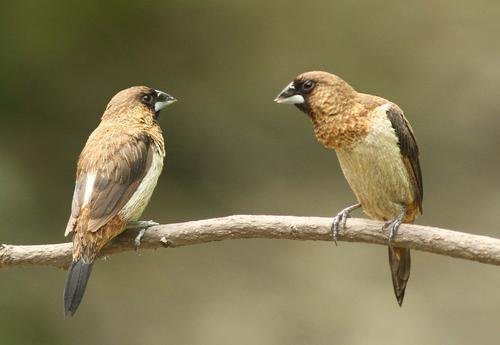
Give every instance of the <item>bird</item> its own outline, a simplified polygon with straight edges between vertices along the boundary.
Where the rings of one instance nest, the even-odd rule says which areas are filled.
[[[70,215],[64,236],[74,233],[73,240],[72,261],[69,267],[64,292],[64,317],[73,316],[82,300],[94,261],[103,247],[111,240],[125,230],[127,223],[137,222],[149,201],[162,171],[165,154],[164,140],[159,121],[160,111],[177,100],[165,92],[144,86],[135,86],[120,91],[112,97],[104,111],[98,126],[90,135],[78,159],[75,184]]]
[[[336,243],[338,231],[345,229],[346,221],[352,211],[361,207],[368,217],[385,222],[383,228],[389,231],[388,246],[390,271],[395,295],[399,306],[402,306],[411,266],[410,249],[391,245],[401,223],[413,223],[418,215],[422,214],[423,190],[422,175],[419,160],[419,149],[411,126],[398,105],[381,97],[358,92],[345,81],[336,75],[322,71],[310,71],[299,75],[283,89],[275,99],[277,103],[292,104],[307,115],[312,123],[316,138],[326,148],[335,150],[343,173],[358,202],[340,211],[333,219],[332,227],[333,239]]]

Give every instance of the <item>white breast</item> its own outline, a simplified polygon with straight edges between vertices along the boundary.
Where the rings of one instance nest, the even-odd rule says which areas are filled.
[[[402,159],[398,143],[398,139],[390,121],[386,114],[387,108],[391,104],[386,104],[375,109],[372,114],[373,121],[368,135],[361,143],[352,149],[347,150],[341,149],[336,151],[344,174],[354,192],[361,203],[365,212],[371,217],[382,220],[393,219],[400,213],[403,205],[409,205],[414,199],[409,173]]]
[[[159,150],[154,150],[152,163],[148,171],[136,191],[131,198],[119,213],[119,217],[127,221],[134,221],[139,219],[149,202],[163,168],[163,157],[159,152]]]

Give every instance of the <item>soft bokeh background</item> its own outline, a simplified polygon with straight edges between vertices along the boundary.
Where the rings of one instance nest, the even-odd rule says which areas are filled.
[[[292,107],[275,105],[272,98],[298,73],[316,68],[337,73],[359,90],[389,98],[401,106],[412,123],[420,145],[425,189],[424,214],[419,223],[499,237],[500,105],[500,3],[496,1],[283,1],[230,0],[116,1],[19,1],[3,2],[0,17],[0,237],[0,242],[19,244],[64,242],[63,231],[69,214],[77,156],[110,97],[120,89],[141,83],[169,92],[181,100],[162,114],[168,152],[166,169],[144,218],[166,223],[236,214],[274,214],[331,216],[355,199],[343,178],[334,153],[323,148],[314,138],[308,118]],[[244,240],[114,256],[96,265],[83,303],[74,319],[62,319],[62,292],[66,273],[52,268],[5,269],[0,272],[0,344],[314,344],[497,344],[499,339],[500,271],[494,267],[414,251],[412,274],[403,309],[397,306],[390,281],[386,249],[381,246],[262,240]]]

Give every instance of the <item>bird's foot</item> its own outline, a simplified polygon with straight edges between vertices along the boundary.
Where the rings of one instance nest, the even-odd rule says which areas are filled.
[[[140,229],[138,234],[137,235],[134,240],[134,243],[135,251],[139,251],[138,250],[141,244],[141,239],[142,239],[144,235],[146,230],[150,227],[155,226],[160,224],[155,222],[151,220],[149,221],[135,221],[127,223],[126,229]]]
[[[158,223],[151,220],[147,221],[132,221],[127,223],[126,228],[127,230],[134,229],[146,229],[153,226],[159,225],[159,223]]]
[[[137,252],[141,244],[141,240],[144,235],[146,228],[142,228],[139,232],[137,236],[135,237],[134,242],[134,248],[136,252]]]
[[[404,207],[401,213],[395,219],[385,222],[383,229],[389,229],[389,236],[388,240],[389,244],[391,243],[396,235],[399,228],[407,214],[407,209],[408,208]]]
[[[333,240],[335,243],[336,246],[337,244],[337,238],[339,230],[344,230],[346,224],[347,218],[349,218],[351,212],[361,207],[361,203],[357,203],[359,204],[352,205],[344,209],[337,214],[333,219],[333,223],[331,227],[332,232]]]
[[[389,234],[389,239],[388,237],[389,244],[393,240],[396,234],[398,229],[402,222],[399,218],[394,219],[390,221],[385,222],[383,229],[389,229],[390,233]]]

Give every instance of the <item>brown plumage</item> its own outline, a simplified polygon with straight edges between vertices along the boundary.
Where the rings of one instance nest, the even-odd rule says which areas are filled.
[[[73,198],[71,215],[67,225],[65,235],[74,232],[73,243],[73,260],[69,270],[64,297],[66,317],[73,315],[82,299],[93,262],[103,247],[112,239],[124,230],[128,222],[138,220],[150,198],[162,169],[165,152],[163,137],[158,121],[159,111],[176,100],[167,94],[144,86],[123,89],[111,99],[102,117],[99,125],[90,136],[78,160],[75,188]]]
[[[382,98],[357,92],[342,79],[330,73],[317,71],[300,74],[277,97],[276,102],[293,104],[308,115],[312,122],[316,137],[325,147],[335,149],[344,174],[365,213],[373,219],[385,221],[390,231],[390,241],[396,233],[401,222],[412,223],[422,210],[423,189],[421,172],[419,162],[419,152],[413,132],[401,109],[395,104]],[[394,290],[398,303],[402,304],[411,266],[409,249],[394,247],[389,243],[389,261]],[[341,211],[334,220],[333,230],[335,239],[338,228],[343,226],[348,215],[357,205]]]

